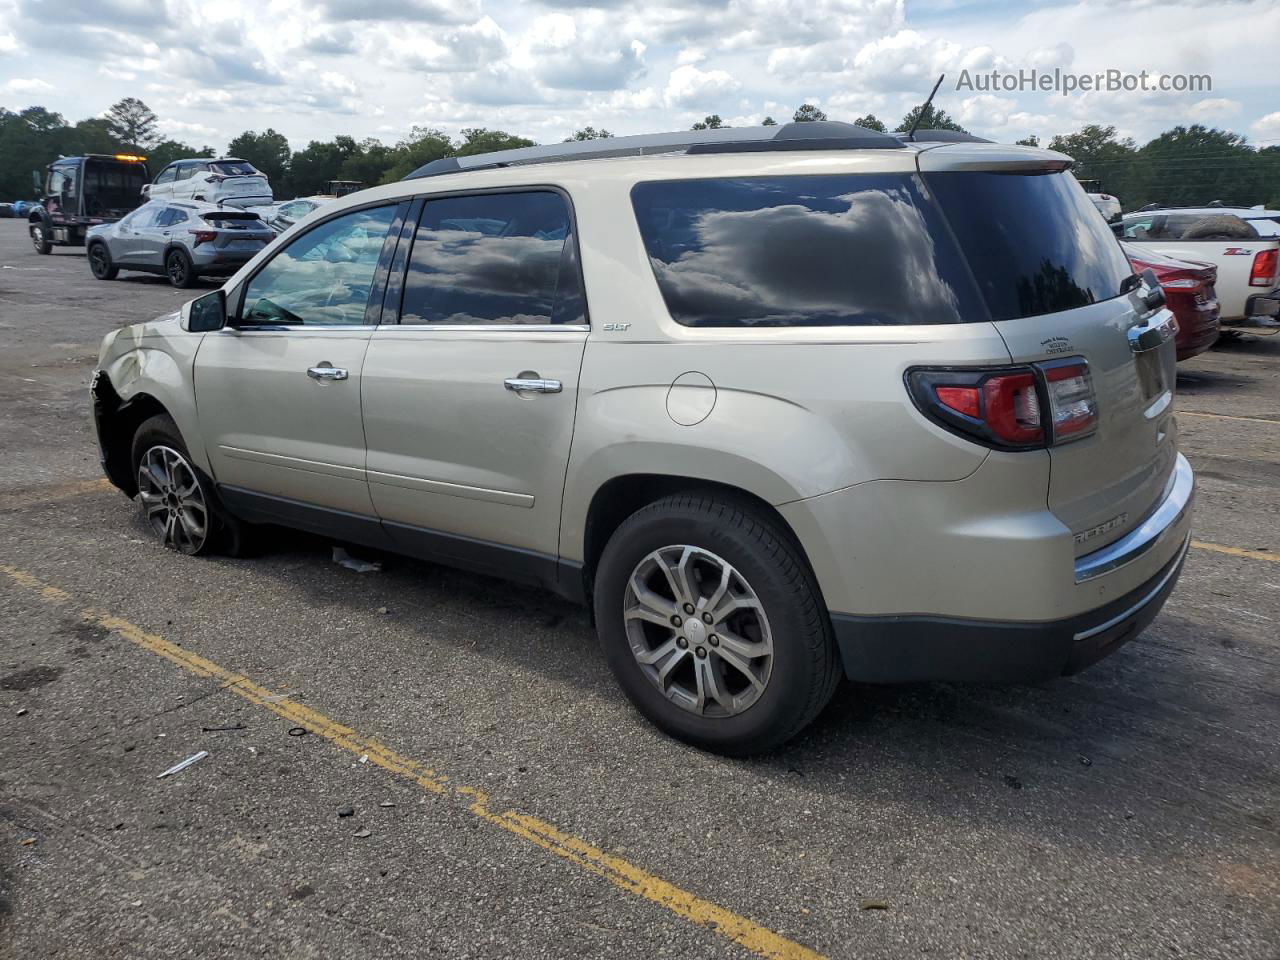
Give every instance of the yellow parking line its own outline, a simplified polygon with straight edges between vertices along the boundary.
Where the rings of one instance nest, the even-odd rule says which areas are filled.
[[[1183,416],[1198,417],[1243,422],[1263,423],[1273,426],[1280,426],[1280,420],[1264,418],[1235,416],[1196,411],[1177,410],[1176,415]]]
[[[774,960],[823,960],[820,954],[727,909],[680,888],[543,820],[513,810],[497,813],[490,810],[488,798],[478,789],[451,783],[447,777],[310,708],[286,698],[175,643],[103,610],[85,609],[80,614],[84,620],[111,631],[140,648],[164,658],[193,675],[219,680],[226,690],[328,740],[335,745],[429,791],[459,800],[467,811],[490,824],[527,841],[615,885],[735,943],[754,954]],[[0,564],[0,573],[49,602],[68,605],[75,599],[68,593],[16,567]]]
[[[108,478],[101,477],[94,479],[39,486],[7,491],[0,490],[0,509],[10,509],[55,502],[69,499],[86,494],[114,489]]]
[[[1244,558],[1268,561],[1274,563],[1280,563],[1280,553],[1273,553],[1268,551],[1252,550],[1196,540],[1191,540],[1191,546],[1198,549]]]

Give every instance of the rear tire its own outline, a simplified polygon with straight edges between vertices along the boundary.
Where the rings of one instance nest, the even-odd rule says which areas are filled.
[[[232,556],[245,556],[250,550],[250,527],[229,514],[218,499],[214,483],[194,464],[175,422],[166,413],[144,420],[134,435],[131,461],[139,490],[138,496],[144,520],[165,546],[187,555],[198,556],[219,552]]]
[[[736,757],[761,753],[783,744],[811,722],[828,703],[839,680],[840,666],[828,612],[801,549],[768,518],[746,504],[693,492],[666,497],[637,511],[616,530],[603,551],[595,576],[594,607],[597,628],[607,661],[627,696],[642,714],[669,735],[704,749]]]
[[[105,281],[115,280],[118,275],[118,268],[113,264],[108,247],[104,242],[97,242],[90,245],[87,252],[90,268],[95,278]]]
[[[46,227],[43,222],[35,222],[31,227],[31,238],[34,249],[38,254],[47,255],[52,251],[52,244]]]
[[[194,267],[188,255],[182,249],[173,249],[166,255],[165,264],[166,274],[172,286],[183,289],[190,288],[196,281]]]

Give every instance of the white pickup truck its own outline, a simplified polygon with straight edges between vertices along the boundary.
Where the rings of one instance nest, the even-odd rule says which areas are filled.
[[[1118,236],[1140,242],[1174,258],[1210,263],[1218,268],[1216,288],[1223,326],[1280,326],[1280,211],[1254,208],[1203,207],[1146,209],[1125,215],[1113,228]]]

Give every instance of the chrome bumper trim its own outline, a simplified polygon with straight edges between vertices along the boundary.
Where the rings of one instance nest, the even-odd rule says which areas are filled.
[[[1079,584],[1110,573],[1130,563],[1165,541],[1190,509],[1194,498],[1194,474],[1188,461],[1180,452],[1176,458],[1173,474],[1165,496],[1157,508],[1137,527],[1124,537],[1105,547],[1077,559],[1075,563],[1075,582]]]
[[[1109,619],[1103,623],[1075,634],[1073,638],[1077,642],[1089,639],[1108,630],[1132,616],[1153,600],[1165,587],[1169,583],[1170,579],[1178,574],[1181,568],[1181,558],[1188,552],[1190,545],[1190,535],[1188,534],[1177,556],[1179,562],[1173,563],[1158,583],[1137,602],[1123,612]]]

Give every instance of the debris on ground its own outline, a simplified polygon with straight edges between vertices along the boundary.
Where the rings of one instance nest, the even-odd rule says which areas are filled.
[[[233,725],[213,727],[202,727],[201,730],[206,733],[211,732],[218,732],[244,730],[247,729],[246,725],[242,723]]]
[[[27,708],[21,708],[16,711],[16,716],[20,717],[26,715],[28,712]]]
[[[383,615],[389,614],[389,607],[381,606],[376,609],[376,613]]]
[[[299,737],[304,736],[309,732],[305,727],[297,726],[289,729],[287,733],[292,737]]]
[[[363,754],[359,759],[359,764],[367,764],[369,758],[367,754]]]
[[[395,807],[396,803],[393,801],[386,800],[388,801],[382,801],[380,804],[381,807],[386,808]]]
[[[291,692],[270,695],[262,698],[262,702],[276,704],[297,696],[300,691],[293,691]]]
[[[371,836],[372,831],[367,828],[363,828],[352,835],[356,838],[366,838]]]
[[[332,553],[332,559],[334,563],[358,573],[380,572],[383,565],[379,562],[367,561],[351,556],[345,548],[334,546]]]
[[[860,910],[885,910],[889,909],[889,905],[888,901],[881,899],[865,898],[860,901]]]
[[[167,777],[180,771],[209,756],[208,751],[200,751],[181,762],[171,767],[158,775],[158,779]]]
[[[339,818],[343,818],[353,816],[355,811],[353,806],[347,806],[338,809],[337,814]]]
[[[36,841],[36,837],[29,837],[21,840],[19,845],[28,846],[33,845]]]
[[[1005,775],[1003,778],[1006,785],[1014,790],[1021,790],[1023,787],[1023,783],[1018,777],[1010,775]]]
[[[1081,755],[1079,758],[1079,762],[1086,767],[1090,767],[1092,764],[1092,760],[1085,756]]]

